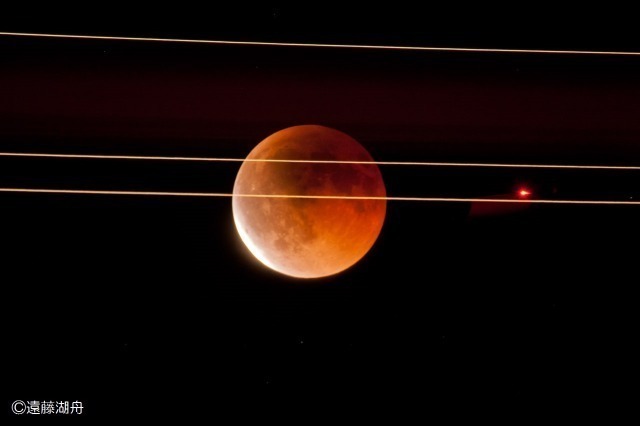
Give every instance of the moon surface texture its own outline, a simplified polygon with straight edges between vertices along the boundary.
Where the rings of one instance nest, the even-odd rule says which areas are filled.
[[[272,134],[255,147],[243,163],[236,177],[232,198],[234,221],[241,238],[252,254],[267,267],[286,275],[301,278],[317,278],[336,274],[354,265],[370,250],[380,233],[386,214],[386,199],[363,200],[308,198],[250,198],[242,195],[345,196],[386,197],[386,190],[377,164],[338,164],[282,162],[263,162],[254,160],[297,160],[374,161],[369,153],[352,137],[333,129],[316,125],[304,125],[287,128]]]

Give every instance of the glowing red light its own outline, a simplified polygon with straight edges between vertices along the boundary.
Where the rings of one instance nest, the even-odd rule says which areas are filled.
[[[531,194],[531,192],[529,190],[525,189],[520,189],[518,192],[519,196],[524,198],[530,196]]]

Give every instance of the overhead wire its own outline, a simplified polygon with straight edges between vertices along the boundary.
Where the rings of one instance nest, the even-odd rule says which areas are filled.
[[[326,43],[307,43],[264,41],[245,41],[223,40],[195,39],[148,37],[114,36],[96,35],[60,34],[18,32],[0,32],[0,36],[68,39],[93,40],[129,41],[140,42],[181,43],[218,45],[253,46],[289,47],[300,48],[323,48],[346,49],[387,50],[414,51],[485,53],[528,54],[574,55],[623,56],[640,56],[640,52],[624,51],[578,50],[529,49],[482,48],[464,47],[416,46],[384,45],[350,44]]]
[[[551,169],[575,169],[598,170],[621,170],[640,171],[640,166],[559,164],[493,163],[463,162],[428,162],[406,161],[368,161],[346,160],[319,160],[297,159],[251,158],[211,157],[165,156],[126,155],[80,154],[38,153],[16,152],[0,152],[0,157],[72,159],[122,160],[165,161],[205,162],[266,163],[297,163],[320,164],[344,164],[393,166],[417,166],[450,167],[499,168],[528,168]]]

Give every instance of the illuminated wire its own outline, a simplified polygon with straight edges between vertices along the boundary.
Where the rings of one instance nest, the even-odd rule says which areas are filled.
[[[640,52],[571,50],[516,49],[438,47],[371,45],[270,42],[157,38],[82,35],[0,32],[1,36],[127,41],[189,43],[223,45],[329,48],[393,50],[487,53],[565,54],[579,55],[640,56]],[[124,191],[23,188],[0,188],[1,193],[38,193],[92,195],[166,196],[171,197],[231,197],[301,199],[331,199],[441,202],[473,202],[551,204],[614,205],[638,205],[640,202],[632,201],[574,200],[541,200],[469,198],[340,196],[318,195],[250,194],[182,192]],[[554,169],[640,170],[640,166],[565,165],[532,164],[476,163],[433,162],[309,160],[261,159],[186,157],[142,156],[30,153],[5,153],[0,153],[0,157],[28,157],[139,160],[219,162],[313,163],[326,164],[363,164],[425,166],[468,167],[537,168]]]
[[[452,162],[424,162],[402,161],[356,161],[334,160],[312,160],[278,159],[251,159],[216,157],[194,157],[172,156],[141,156],[119,155],[72,154],[30,153],[6,152],[0,152],[0,157],[48,158],[77,159],[135,160],[156,161],[225,162],[292,163],[331,164],[350,164],[396,166],[425,166],[448,167],[479,167],[502,168],[532,168],[555,169],[579,169],[602,170],[640,170],[640,166],[617,166],[595,165],[564,165],[542,164],[519,164],[497,163],[474,163]]]
[[[415,51],[456,52],[483,53],[505,53],[528,54],[553,54],[586,55],[633,56],[640,56],[640,52],[618,51],[565,50],[525,49],[474,48],[444,47],[406,46],[378,45],[338,44],[314,43],[270,42],[188,39],[134,37],[87,35],[53,34],[9,32],[0,32],[0,36],[10,36],[52,38],[100,40],[129,41],[156,42],[187,43],[221,45],[261,46],[284,47],[334,48],[354,49],[396,50]]]
[[[437,202],[472,202],[495,203],[542,204],[567,204],[590,205],[640,205],[640,201],[618,201],[596,200],[561,200],[539,199],[527,200],[517,199],[475,198],[421,197],[399,197],[377,196],[351,196],[329,195],[300,195],[278,194],[244,194],[222,193],[192,192],[125,191],[113,190],[84,190],[62,189],[28,188],[0,188],[0,193],[35,193],[58,194],[93,195],[132,196],[167,197],[233,198],[231,197],[246,198],[296,199],[354,200],[396,201]]]

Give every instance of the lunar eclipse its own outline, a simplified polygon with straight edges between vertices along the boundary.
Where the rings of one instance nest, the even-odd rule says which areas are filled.
[[[427,406],[507,405],[520,407],[542,398],[551,405],[628,399],[628,374],[635,366],[636,311],[635,276],[640,205],[554,203],[559,200],[640,201],[640,56],[305,47],[304,43],[473,48],[640,51],[636,25],[628,24],[629,38],[602,29],[606,19],[563,19],[551,8],[532,25],[530,38],[523,41],[524,22],[532,11],[489,17],[404,10],[414,21],[392,35],[393,8],[380,7],[381,20],[365,19],[376,6],[361,7],[339,28],[331,18],[344,8],[312,6],[299,14],[283,5],[275,14],[265,6],[264,34],[244,17],[234,22],[218,11],[212,13],[189,9],[201,22],[180,21],[171,6],[171,19],[132,19],[130,31],[123,27],[127,12],[101,30],[91,16],[73,17],[76,32],[50,16],[41,30],[30,13],[21,30],[6,12],[0,31],[192,39],[302,42],[297,46],[0,36],[0,182],[4,296],[5,416],[15,400],[82,401],[89,420],[177,416],[218,418],[299,412],[299,421],[333,411],[423,419],[433,416]],[[582,169],[477,166],[473,164],[578,166]],[[568,30],[565,39],[550,29],[553,19]],[[570,28],[578,20],[591,30],[589,34]],[[372,27],[369,36],[357,32],[364,23]]]
[[[317,278],[336,274],[354,265],[371,249],[381,231],[386,211],[386,200],[321,199],[305,198],[250,198],[242,195],[360,196],[385,197],[386,191],[379,168],[374,164],[350,164],[262,162],[256,160],[294,160],[371,162],[373,158],[357,141],[342,132],[318,125],[303,125],[288,128],[275,133],[264,140],[253,149],[238,172],[233,191],[233,214],[236,227],[245,245],[260,262],[277,272],[299,278]]]

